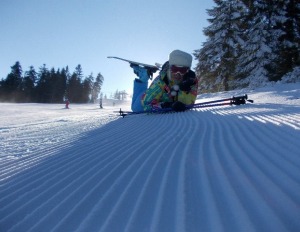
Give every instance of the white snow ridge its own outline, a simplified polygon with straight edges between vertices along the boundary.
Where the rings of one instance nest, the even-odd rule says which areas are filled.
[[[287,84],[248,92],[249,98],[254,99],[254,104],[206,108],[180,113],[133,115],[122,118],[112,111],[129,107],[129,103],[113,106],[106,105],[100,110],[97,105],[70,105],[71,109],[63,109],[63,105],[0,103],[0,232],[25,231],[84,231],[127,232],[160,231],[164,232],[233,231],[300,231],[300,84]],[[247,93],[243,91],[236,92],[200,95],[198,101],[212,100]]]

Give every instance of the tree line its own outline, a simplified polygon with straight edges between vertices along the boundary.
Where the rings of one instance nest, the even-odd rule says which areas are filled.
[[[92,73],[88,76],[84,77],[81,65],[79,64],[75,69],[73,73],[70,73],[68,66],[64,68],[55,70],[55,68],[48,69],[44,63],[37,73],[33,66],[30,66],[28,71],[23,72],[20,62],[17,61],[11,68],[11,71],[6,78],[0,81],[0,101],[5,102],[10,102],[27,103],[31,102],[40,103],[62,103],[67,99],[73,103],[84,103],[93,102],[98,98],[104,79],[103,77],[99,72],[95,78]]]
[[[298,71],[300,67],[300,5],[299,0],[214,0],[215,6],[211,9],[207,10],[209,17],[209,25],[203,31],[207,38],[201,49],[196,50],[194,54],[198,62],[196,68],[196,72],[200,79],[200,91],[205,92],[228,90],[244,87],[258,85],[265,82],[281,80],[282,76]]]
[[[127,98],[128,94],[125,90],[120,91],[117,89],[114,94],[114,95],[111,96],[112,99],[123,100],[125,100]]]

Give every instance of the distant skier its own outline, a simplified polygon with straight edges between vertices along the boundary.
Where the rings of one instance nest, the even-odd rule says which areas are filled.
[[[103,109],[102,101],[103,97],[103,93],[100,94],[99,105],[100,109]]]
[[[100,109],[103,109],[102,100],[102,98],[100,98],[99,105]]]
[[[65,106],[66,109],[69,109],[69,105],[70,103],[68,99],[66,99]]]
[[[143,111],[160,108],[172,108],[176,111],[183,111],[186,109],[185,105],[194,104],[197,96],[198,81],[194,71],[190,70],[192,63],[192,56],[185,52],[178,50],[174,50],[169,55],[169,59],[163,66],[158,76],[156,77],[148,88],[148,81],[150,78],[150,74],[145,67],[131,64],[131,66],[134,70],[134,73],[139,77],[134,80],[133,96],[131,108],[133,112]]]

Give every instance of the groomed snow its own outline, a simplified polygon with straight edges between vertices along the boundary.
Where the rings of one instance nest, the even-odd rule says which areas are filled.
[[[188,232],[201,231],[300,231],[300,84],[284,84],[262,89],[199,95],[199,102],[248,93],[254,104],[199,109],[182,113],[172,113],[160,115],[135,115],[122,118],[112,111],[120,109],[128,110],[131,102],[117,103],[114,107],[110,101],[101,110],[97,104],[79,105],[71,104],[69,109],[64,109],[64,105],[34,104],[18,104],[0,103],[0,232],[13,231],[138,231]]]

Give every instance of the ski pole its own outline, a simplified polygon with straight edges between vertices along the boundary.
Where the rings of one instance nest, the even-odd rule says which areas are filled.
[[[173,110],[172,108],[156,109],[149,110],[145,111],[135,111],[137,112],[129,111],[123,111],[122,112],[121,107],[119,111],[114,111],[114,113],[119,113],[123,118],[128,115],[136,115],[140,114],[155,113],[162,113],[169,112]]]
[[[233,105],[233,103],[231,102],[227,102],[223,103],[217,103],[211,104],[197,105],[191,106],[188,108],[187,109],[187,110],[192,109],[208,108],[209,107],[223,106],[228,105]]]
[[[240,96],[234,97],[234,96],[230,98],[228,98],[216,100],[204,102],[188,105],[187,107],[189,108],[190,106],[192,107],[196,106],[201,105],[211,104],[225,101],[231,101],[246,100],[248,101],[253,103],[253,100],[247,100],[248,98],[247,94],[246,94],[242,96]]]
[[[214,107],[218,106],[231,105],[237,105],[246,104],[246,101],[253,103],[255,101],[251,100],[248,100],[248,96],[245,94],[246,95],[234,97],[216,100],[199,103],[188,105],[186,106],[186,110],[198,108]],[[128,111],[123,111],[122,112],[121,107],[119,111],[114,111],[115,113],[119,113],[123,118],[128,115],[144,114],[151,113],[165,113],[173,111],[173,109],[171,108],[154,109],[146,111],[140,111],[136,112]]]
[[[122,111],[120,108],[120,111],[114,111],[115,113],[119,113],[123,118],[126,116],[142,114],[145,114],[150,113],[148,114],[155,113],[162,113],[160,114],[171,112],[174,110],[171,108],[165,108],[163,109],[158,110],[144,111],[133,112],[131,111]],[[212,104],[198,105],[191,105],[187,107],[186,106],[186,110],[195,109],[204,108],[220,106],[228,105],[232,105],[232,102],[227,102],[223,103],[216,103]]]

